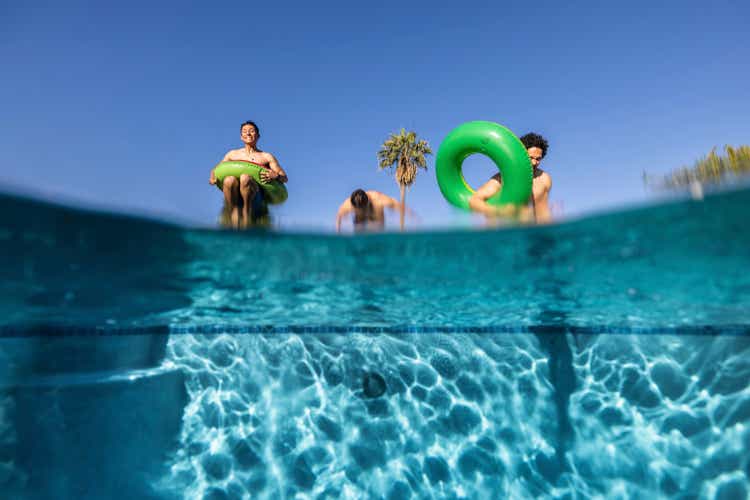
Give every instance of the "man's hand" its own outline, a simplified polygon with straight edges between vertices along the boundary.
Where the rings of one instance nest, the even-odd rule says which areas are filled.
[[[214,171],[212,170],[210,175],[209,184],[211,185],[215,185],[217,184],[217,180],[215,176]]]
[[[520,213],[520,208],[513,204],[504,204],[506,205],[496,206],[492,207],[493,211],[492,215],[495,217],[499,217],[503,218],[510,217],[516,217]]]
[[[272,170],[263,170],[260,174],[261,180],[266,183],[270,182],[280,176],[279,175],[278,173]]]

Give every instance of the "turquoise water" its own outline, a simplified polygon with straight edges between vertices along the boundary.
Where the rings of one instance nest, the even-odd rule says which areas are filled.
[[[750,489],[750,266],[750,237],[744,212],[750,201],[750,190],[714,195],[701,202],[685,201],[603,215],[548,227],[343,237],[265,232],[237,233],[191,230],[156,222],[59,207],[11,196],[0,196],[0,487],[17,498],[588,498],[746,498]]]

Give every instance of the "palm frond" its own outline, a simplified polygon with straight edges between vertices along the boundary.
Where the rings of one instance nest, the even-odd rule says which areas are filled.
[[[403,127],[398,133],[391,134],[383,143],[377,153],[379,169],[389,169],[394,170],[396,181],[403,186],[409,186],[414,183],[419,168],[427,170],[427,163],[426,156],[431,155],[432,151],[426,140],[419,140],[415,131],[406,131]]]

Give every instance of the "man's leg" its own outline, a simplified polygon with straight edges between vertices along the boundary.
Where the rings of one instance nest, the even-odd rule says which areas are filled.
[[[244,174],[240,176],[239,188],[243,203],[243,216],[244,220],[243,222],[245,226],[249,225],[251,221],[252,211],[252,203],[255,196],[258,192],[260,188],[255,180],[250,175]]]
[[[239,228],[239,209],[238,205],[239,201],[239,181],[234,177],[230,176],[223,179],[222,188],[226,203],[230,210],[232,226],[236,229]]]

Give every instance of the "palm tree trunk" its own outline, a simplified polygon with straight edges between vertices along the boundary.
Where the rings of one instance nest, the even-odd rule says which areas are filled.
[[[405,185],[400,184],[400,200],[401,204],[400,209],[400,228],[402,232],[404,229],[405,207]]]

